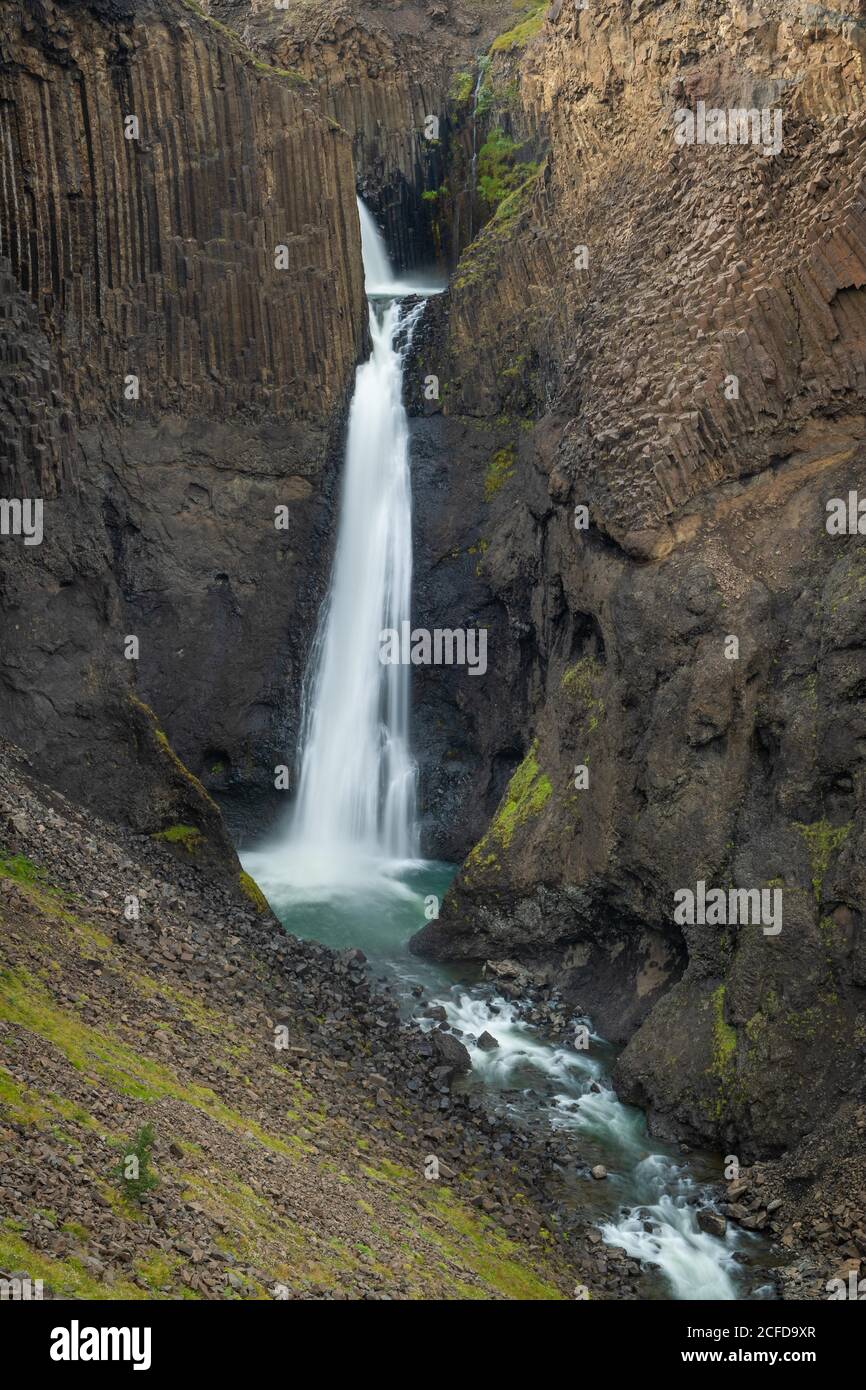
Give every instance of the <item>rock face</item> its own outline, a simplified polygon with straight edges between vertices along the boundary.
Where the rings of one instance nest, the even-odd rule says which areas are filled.
[[[505,204],[461,261],[450,292],[419,335],[419,366],[448,384],[438,411],[417,423],[424,457],[440,458],[442,507],[432,515],[437,553],[473,568],[473,590],[460,619],[453,592],[441,596],[450,625],[487,625],[489,673],[482,680],[444,669],[428,679],[473,757],[439,764],[449,811],[448,843],[476,838],[438,920],[425,925],[413,948],[436,957],[521,958],[556,969],[569,993],[608,1035],[628,1042],[617,1069],[620,1094],[649,1107],[656,1128],[753,1153],[782,1151],[863,1082],[854,1047],[866,1024],[863,778],[866,552],[858,535],[828,535],[827,502],[863,485],[866,294],[862,29],[831,9],[807,27],[794,6],[775,5],[771,17],[670,1],[641,13],[607,2],[577,13],[556,6],[522,62],[522,98],[550,144],[539,179]],[[782,115],[782,148],[675,143],[678,109],[760,107]],[[782,891],[783,926],[675,922],[674,893],[697,886]],[[494,798],[497,768],[502,797],[480,836],[477,812]]]
[[[384,230],[393,259],[401,268],[429,264],[443,248],[436,212],[436,195],[449,169],[450,143],[460,121],[462,103],[453,101],[455,76],[462,74],[462,91],[471,83],[476,54],[485,52],[497,34],[514,22],[510,0],[488,0],[482,8],[468,0],[439,0],[433,4],[401,3],[382,7],[373,0],[323,0],[281,9],[253,0],[212,0],[209,11],[237,29],[256,51],[281,65],[298,70],[317,91],[323,107],[352,138],[359,188]],[[471,237],[467,199],[463,190],[444,236],[447,245],[461,245]]]
[[[136,736],[127,696],[130,691],[156,710],[181,758],[215,790],[243,795],[273,786],[273,767],[291,759],[305,653],[328,565],[334,476],[341,423],[356,361],[364,348],[363,284],[350,140],[324,116],[298,74],[278,72],[254,57],[234,35],[180,0],[47,3],[28,6],[18,25],[8,8],[0,22],[0,270],[5,302],[0,327],[0,419],[4,426],[3,493],[44,499],[44,541],[39,547],[4,538],[1,560],[4,625],[0,713],[5,731],[31,751],[41,774],[115,816],[151,819],[131,755]],[[125,660],[129,635],[138,639],[138,659]]]

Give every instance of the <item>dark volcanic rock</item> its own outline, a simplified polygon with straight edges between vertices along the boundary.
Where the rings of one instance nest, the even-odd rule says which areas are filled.
[[[697,1223],[701,1230],[707,1233],[722,1238],[726,1235],[727,1223],[724,1216],[709,1209],[702,1209],[697,1214]]]
[[[689,23],[692,10],[665,1],[634,18],[605,3],[582,16],[578,35],[562,15],[548,20],[520,66],[524,113],[543,123],[552,151],[539,176],[481,233],[418,338],[419,365],[447,383],[440,410],[415,426],[423,455],[454,460],[435,484],[457,504],[421,513],[419,533],[443,572],[474,547],[472,604],[463,621],[488,624],[489,673],[481,680],[452,669],[425,676],[417,697],[458,711],[442,724],[467,792],[442,757],[421,775],[447,794],[449,844],[465,836],[464,863],[437,916],[413,939],[412,950],[438,958],[515,959],[558,980],[607,1035],[627,1043],[615,1070],[620,1096],[649,1108],[654,1128],[745,1155],[784,1152],[860,1088],[859,1059],[851,1044],[866,1016],[866,824],[863,777],[866,557],[858,534],[828,535],[827,502],[862,487],[866,406],[861,350],[866,319],[866,214],[858,192],[866,155],[861,83],[823,83],[829,55],[854,74],[855,41],[842,31],[812,31],[791,9],[781,48],[766,31],[729,31],[670,62],[662,35]],[[649,153],[635,111],[663,135],[679,99],[659,96],[680,80],[687,100],[748,89],[760,70],[784,113],[784,159],[656,141]],[[700,925],[674,920],[675,894],[698,885],[783,893],[783,930],[774,935],[747,921]],[[475,829],[498,767],[507,769],[498,806],[480,837]],[[455,615],[455,597],[432,566],[423,583]],[[576,227],[590,254],[587,271],[574,266]],[[477,766],[462,746],[483,749]]]
[[[466,1047],[452,1034],[436,1029],[429,1035],[435,1057],[438,1064],[446,1072],[446,1079],[450,1080],[459,1075],[467,1073],[471,1070],[471,1057]]]
[[[0,566],[4,624],[0,715],[5,733],[28,749],[44,776],[110,814],[143,826],[134,729],[123,709],[127,690],[152,706],[184,763],[213,790],[235,796],[241,821],[251,790],[273,796],[274,766],[291,762],[300,683],[329,558],[334,475],[346,398],[366,333],[351,145],[292,79],[278,77],[181,0],[144,0],[139,4],[55,4],[5,8],[0,20],[0,100],[8,119],[0,210],[0,271],[4,308],[0,331],[0,420],[7,445],[0,461],[2,495],[44,499],[44,541],[35,547],[4,538]],[[138,119],[137,138],[124,138],[126,116]],[[275,528],[277,507],[288,508],[288,529]],[[276,268],[276,246],[286,246],[287,269]],[[138,639],[138,655],[128,659],[127,637]]]

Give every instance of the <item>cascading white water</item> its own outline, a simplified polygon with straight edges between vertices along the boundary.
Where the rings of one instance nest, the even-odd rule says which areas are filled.
[[[641,1112],[622,1104],[604,1078],[604,1066],[589,1052],[547,1043],[522,1021],[514,1004],[502,998],[455,989],[439,998],[451,1026],[457,1030],[470,1051],[474,1070],[488,1087],[516,1095],[522,1087],[537,1088],[541,1076],[553,1087],[551,1122],[555,1129],[573,1132],[611,1168],[607,1186],[616,1204],[626,1201],[627,1209],[598,1223],[604,1242],[625,1250],[632,1257],[660,1269],[675,1299],[728,1300],[738,1297],[736,1255],[747,1239],[731,1227],[724,1241],[704,1232],[697,1226],[697,1209],[713,1202],[712,1188],[695,1180],[675,1157],[652,1144]],[[499,1044],[491,1051],[479,1048],[474,1040],[487,1030]],[[602,1040],[593,1036],[593,1051]]]
[[[370,214],[358,200],[372,348],[371,358],[358,369],[349,419],[337,541],[328,596],[323,608],[305,686],[298,792],[287,842],[281,848],[279,877],[300,889],[318,884],[334,891],[342,882],[355,887],[386,864],[404,862],[418,853],[415,819],[416,768],[409,749],[409,667],[380,662],[381,633],[410,619],[412,568],[411,484],[408,453],[408,422],[402,399],[404,358],[424,301],[405,309],[397,297],[422,291],[394,275],[381,237]],[[272,884],[275,868],[273,850],[258,868],[263,879]]]
[[[362,253],[365,275],[365,287],[368,298],[397,298],[409,295],[423,296],[441,293],[444,287],[443,282],[428,274],[425,282],[409,275],[397,276],[392,268],[384,240],[369,210],[359,198],[358,207],[361,232]]]
[[[362,255],[365,277],[365,288],[368,297],[381,296],[398,296],[407,292],[393,272],[385,244],[372,215],[361,199],[357,200],[361,234]]]
[[[358,370],[349,423],[341,512],[330,591],[313,654],[314,676],[308,692],[302,735],[301,773],[292,834],[293,843],[310,846],[317,856],[340,860],[348,853],[404,860],[415,852],[415,770],[408,747],[409,667],[380,663],[380,633],[409,619],[412,569],[411,490],[408,460],[408,424],[402,402],[402,357],[394,342],[402,317],[398,303],[370,307],[373,356]],[[409,330],[417,307],[403,323]]]

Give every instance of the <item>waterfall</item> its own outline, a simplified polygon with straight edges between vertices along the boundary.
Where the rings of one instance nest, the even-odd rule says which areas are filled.
[[[298,792],[286,847],[294,884],[355,882],[372,865],[411,859],[418,854],[415,814],[416,768],[409,747],[409,666],[380,663],[380,634],[410,619],[412,568],[411,482],[408,453],[408,421],[402,401],[404,359],[424,301],[405,307],[397,296],[416,292],[408,282],[396,279],[372,216],[359,200],[372,355],[357,371],[348,428],[338,530],[330,583],[312,650],[303,701]]]
[[[365,275],[365,287],[368,297],[396,295],[404,294],[408,292],[394,276],[385,244],[372,215],[364,203],[357,199],[360,224],[362,249],[362,257]]]

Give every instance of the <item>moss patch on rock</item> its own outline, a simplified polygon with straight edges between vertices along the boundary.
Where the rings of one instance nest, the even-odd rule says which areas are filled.
[[[202,832],[195,827],[183,824],[176,824],[154,834],[153,838],[174,845],[178,845],[191,855],[195,854],[201,846],[203,839]]]
[[[491,46],[491,53],[507,53],[523,49],[541,30],[544,20],[548,0],[541,0],[541,3],[531,3],[526,14],[515,26],[495,38]]]
[[[513,475],[515,470],[515,446],[511,445],[495,452],[489,463],[485,474],[484,485],[484,495],[485,501],[490,501]]]
[[[239,877],[239,882],[241,890],[244,894],[255,906],[259,912],[266,913],[270,911],[268,900],[254,879],[247,873],[242,871]]]
[[[851,823],[834,827],[826,818],[810,824],[795,823],[795,827],[804,839],[808,848],[812,872],[812,885],[816,904],[821,904],[823,891],[823,883],[832,855],[839,850],[850,832]]]
[[[130,694],[128,698],[134,709],[144,716],[156,745],[161,755],[168,760],[173,768],[215,814],[220,814],[217,804],[206,790],[200,780],[192,774],[173,749],[152,708],[136,696]]]
[[[497,272],[501,250],[512,237],[524,214],[528,213],[532,193],[539,175],[535,172],[517,188],[506,195],[498,205],[493,216],[478,235],[463,252],[452,280],[452,289],[457,292],[482,283]]]
[[[537,759],[537,739],[510,780],[490,827],[483,838],[470,852],[466,863],[472,868],[489,870],[497,867],[496,847],[507,850],[518,827],[539,814],[548,802],[553,790],[550,780],[540,769]]]
[[[605,703],[596,693],[596,683],[603,672],[600,663],[591,656],[585,656],[564,672],[560,684],[561,689],[572,704],[580,708],[585,725],[584,734],[594,733],[605,713]]]

